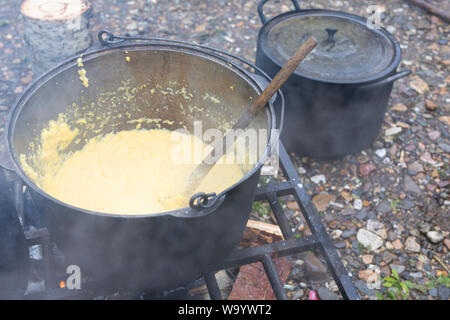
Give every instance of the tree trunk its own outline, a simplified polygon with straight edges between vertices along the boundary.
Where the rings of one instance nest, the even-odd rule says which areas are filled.
[[[89,29],[89,23],[92,11],[90,3],[86,0],[25,0],[21,6],[21,10],[24,21],[24,29],[25,39],[28,46],[33,73],[35,77],[49,70],[65,59],[76,54],[83,52],[92,44],[92,38]]]

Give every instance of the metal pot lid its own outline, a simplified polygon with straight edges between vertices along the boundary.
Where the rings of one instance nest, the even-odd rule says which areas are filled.
[[[288,60],[308,37],[313,36],[318,40],[319,44],[296,69],[295,74],[315,80],[336,83],[354,83],[371,81],[387,75],[397,67],[400,59],[400,49],[396,40],[387,32],[383,29],[369,29],[366,25],[366,20],[358,16],[340,12],[325,10],[303,10],[305,11],[290,12],[274,18],[265,25],[261,31],[260,38],[262,48],[267,56],[281,66]]]

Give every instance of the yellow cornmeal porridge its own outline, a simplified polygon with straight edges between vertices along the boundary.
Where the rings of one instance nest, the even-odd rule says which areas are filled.
[[[203,149],[207,146],[194,136],[170,131],[163,129],[122,131],[118,133],[111,133],[99,138],[91,138],[81,150],[63,157],[59,152],[63,150],[74,137],[73,131],[67,130],[62,135],[59,127],[57,138],[52,139],[51,128],[41,134],[41,144],[38,161],[34,161],[35,166],[40,167],[38,174],[23,155],[21,159],[22,166],[29,177],[42,189],[56,199],[74,206],[98,212],[121,214],[148,214],[187,207],[190,196],[184,195],[182,187],[197,164],[177,164],[178,154],[181,158],[180,139],[186,144],[197,142]],[[191,195],[197,192],[220,192],[240,180],[244,176],[241,167],[233,164],[216,164],[197,190],[189,190]],[[46,149],[46,145],[50,145],[53,152]],[[63,146],[57,141],[62,141]]]

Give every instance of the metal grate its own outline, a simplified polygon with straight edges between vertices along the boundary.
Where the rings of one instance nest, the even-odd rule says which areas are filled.
[[[235,250],[217,270],[221,270],[238,267],[255,262],[261,262],[263,266],[277,299],[283,300],[288,299],[281,280],[276,270],[271,255],[279,257],[294,255],[310,250],[318,250],[322,253],[343,298],[351,300],[360,300],[359,296],[329,237],[323,224],[292,163],[283,145],[280,144],[279,152],[280,162],[286,181],[282,182],[271,183],[257,189],[255,201],[268,200],[285,240],[256,247]],[[57,288],[57,284],[52,246],[48,231],[44,228],[32,231],[27,231],[25,235],[30,245],[41,244],[43,253],[42,266],[46,287],[45,292],[24,296],[28,299],[62,299],[79,298],[88,299],[111,293],[106,291],[105,287],[100,283],[89,282],[83,285],[83,290],[69,290]],[[294,196],[312,232],[312,235],[299,238],[295,238],[278,198],[287,195]],[[218,284],[214,272],[210,272],[203,277],[211,299],[222,299]],[[20,207],[23,208],[23,201]]]

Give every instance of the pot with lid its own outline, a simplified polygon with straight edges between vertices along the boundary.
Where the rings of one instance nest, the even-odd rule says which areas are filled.
[[[366,19],[349,13],[318,9],[301,10],[296,0],[292,0],[295,10],[277,16],[268,21],[263,12],[263,6],[269,0],[262,0],[257,7],[263,26],[258,35],[256,65],[273,76],[301,43],[313,35],[320,43],[294,72],[282,88],[286,98],[286,111],[285,128],[280,138],[288,150],[302,155],[320,158],[333,158],[357,152],[371,145],[379,133],[394,81],[408,75],[410,71],[395,71],[401,59],[401,51],[398,43],[392,35],[382,28],[372,29],[368,27]]]

